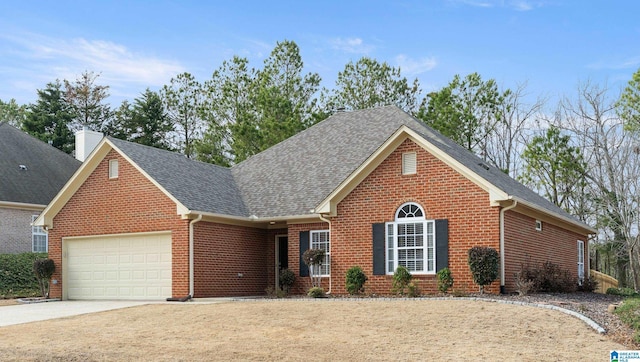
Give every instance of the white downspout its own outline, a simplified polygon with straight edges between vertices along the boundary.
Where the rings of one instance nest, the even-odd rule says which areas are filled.
[[[331,221],[323,216],[322,214],[319,214],[319,218],[323,221],[327,223],[329,226],[329,234],[330,240],[329,247],[330,249],[329,252],[331,256],[331,243],[332,243],[331,239],[333,238],[331,230]],[[324,294],[328,294],[327,295],[331,294],[332,288],[332,282],[331,271],[329,274],[329,290]]]
[[[499,243],[500,253],[500,292],[504,292],[505,282],[505,258],[504,254],[505,250],[505,239],[504,235],[505,229],[505,225],[504,218],[505,212],[516,207],[517,205],[517,200],[513,200],[512,204],[506,207],[503,207],[500,211],[500,239]]]
[[[192,299],[194,295],[194,224],[202,220],[202,214],[199,214],[197,218],[190,221],[189,226],[189,295]]]

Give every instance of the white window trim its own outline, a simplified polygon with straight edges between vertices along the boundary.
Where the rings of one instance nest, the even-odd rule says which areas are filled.
[[[119,164],[118,159],[112,159],[110,160],[109,161],[109,179],[117,179],[119,176]]]
[[[578,239],[577,243],[578,261],[577,260],[578,274],[578,279],[580,286],[585,277],[585,256],[584,241]]]
[[[32,252],[48,252],[48,236],[47,232],[42,228],[44,227],[32,225],[31,227],[32,231]],[[45,250],[43,251],[39,250],[35,250],[35,237],[37,236],[44,236],[45,240]],[[31,222],[33,223],[37,219],[39,215],[32,215]]]
[[[396,212],[396,221],[385,223],[385,267],[387,275],[393,275],[398,265],[398,250],[404,249],[398,247],[398,225],[409,224],[423,223],[423,244],[422,248],[423,252],[423,271],[409,271],[415,275],[431,275],[436,273],[436,245],[435,220],[428,220],[423,216],[419,217],[411,217],[399,218],[398,214],[406,205],[417,205],[424,216],[424,209],[415,203],[411,202],[401,205]],[[433,253],[431,259],[428,258],[428,236],[427,232],[429,224],[431,225],[432,235],[433,241],[432,245]],[[429,270],[429,262],[431,261],[432,268]],[[419,248],[413,247],[408,249],[421,249]],[[390,225],[392,232],[390,236]]]
[[[535,223],[536,223],[535,225],[536,231],[542,231],[543,225],[542,221],[538,220],[536,220]]]
[[[327,234],[327,250],[326,250],[324,262],[322,263],[322,267],[326,266],[327,273],[319,275],[321,277],[329,277],[331,273],[331,237],[329,228],[324,230],[310,230],[309,243],[310,248],[312,249],[316,248],[314,244],[314,235],[325,233]]]
[[[402,154],[402,174],[405,175],[413,175],[417,173],[417,156],[416,152],[408,152]],[[411,164],[409,164],[409,161],[411,161]],[[410,168],[408,167],[411,166]]]

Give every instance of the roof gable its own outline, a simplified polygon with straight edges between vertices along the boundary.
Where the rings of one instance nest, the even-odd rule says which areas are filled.
[[[81,163],[69,155],[25,133],[6,123],[0,123],[0,202],[4,202],[41,205],[47,205],[79,167]]]

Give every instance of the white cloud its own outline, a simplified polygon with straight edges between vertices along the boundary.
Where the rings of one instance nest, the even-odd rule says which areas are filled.
[[[403,54],[401,54],[395,57],[395,63],[400,67],[403,74],[410,75],[417,75],[431,70],[437,66],[437,62],[435,57],[429,57],[418,59],[414,59],[410,58]]]
[[[449,0],[449,3],[466,5],[476,7],[486,8],[503,7],[509,8],[513,9],[517,11],[529,11],[541,7],[545,5],[545,1],[514,0],[507,0],[509,1],[501,0]]]
[[[368,54],[375,48],[371,45],[365,44],[361,38],[342,38],[338,38],[332,39],[329,41],[332,47],[335,49],[349,53],[364,54]]]
[[[587,65],[587,68],[598,70],[605,69],[621,70],[622,69],[637,69],[640,65],[640,56],[631,57],[626,59],[620,60],[600,61],[592,63]]]
[[[35,34],[19,34],[0,38],[4,44],[0,50],[0,54],[5,60],[4,70],[10,70],[11,82],[15,84],[38,84],[36,88],[42,88],[47,83],[59,79],[75,79],[84,71],[94,71],[101,74],[100,84],[110,85],[112,95],[137,95],[146,87],[157,87],[167,83],[174,76],[186,70],[178,61],[168,60],[132,51],[125,46],[110,41],[79,38],[73,39],[61,39]],[[35,94],[35,87],[31,90]]]

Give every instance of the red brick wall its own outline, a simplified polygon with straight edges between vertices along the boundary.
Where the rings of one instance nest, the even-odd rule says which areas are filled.
[[[411,141],[407,139],[338,205],[338,216],[332,220],[332,272],[334,293],[345,293],[345,273],[351,266],[360,265],[369,278],[365,285],[367,292],[388,294],[392,286],[392,276],[373,276],[372,224],[393,221],[398,207],[407,202],[414,202],[422,206],[428,219],[449,219],[449,267],[455,280],[454,290],[477,291],[477,286],[473,284],[467,261],[467,249],[477,245],[488,246],[499,250],[499,207],[490,207],[488,193]],[[417,173],[413,175],[402,175],[401,159],[404,152],[417,152]],[[436,275],[420,275],[418,285],[423,293],[437,293]],[[493,292],[499,291],[499,281],[495,281],[489,290]]]
[[[304,224],[290,224],[288,230],[288,262],[289,268],[296,274],[296,280],[291,290],[291,294],[304,294],[311,286],[311,282],[309,277],[300,277],[300,232],[304,231],[319,230],[326,230],[330,228],[327,223],[306,223]],[[328,278],[323,278],[323,285],[325,291],[329,291],[329,282]],[[333,273],[333,259],[332,259],[331,272],[332,276],[336,274]],[[331,245],[332,258],[333,258],[333,244]],[[330,235],[331,241],[333,243],[333,235]]]
[[[176,204],[116,152],[112,150],[98,166],[85,182],[56,216],[53,221],[54,228],[49,231],[49,256],[56,264],[56,271],[53,277],[61,282],[51,287],[51,297],[62,297],[62,237],[114,234],[156,231],[172,231],[172,256],[173,260],[172,283],[172,296],[184,296],[188,294],[188,220],[182,220],[176,213]],[[115,179],[108,179],[108,159],[119,159],[119,177]]]
[[[269,233],[265,230],[206,222],[199,222],[194,225],[194,259],[195,263],[194,292],[194,297],[214,297],[260,295],[264,294],[267,283],[269,271],[267,267],[269,245],[273,240],[266,239]]]
[[[559,265],[562,269],[569,270],[573,277],[577,278],[577,241],[582,240],[585,244],[585,275],[588,275],[587,265],[588,255],[588,241],[586,236],[566,230],[552,224],[543,222],[542,231],[536,231],[535,219],[530,217],[510,210],[505,213],[505,287],[508,293],[516,291],[514,279],[514,274],[521,269],[521,265],[528,263],[532,266],[549,261]]]

